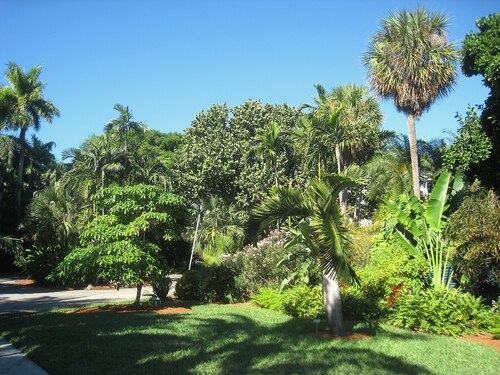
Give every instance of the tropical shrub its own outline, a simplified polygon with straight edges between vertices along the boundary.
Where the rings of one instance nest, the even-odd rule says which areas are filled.
[[[285,290],[281,305],[284,312],[289,315],[308,319],[312,319],[324,313],[322,290],[320,286],[311,287],[307,285],[296,285],[289,289]]]
[[[199,300],[202,298],[201,281],[201,272],[198,270],[190,270],[185,272],[179,280],[176,285],[176,289],[175,293],[177,297],[182,300]]]
[[[386,207],[390,215],[385,222],[383,230],[385,234],[399,240],[400,244],[406,248],[409,254],[417,257],[419,253],[424,254],[430,275],[430,282],[433,287],[438,289],[449,286],[451,281],[447,271],[453,250],[453,244],[445,235],[445,231],[448,221],[445,215],[452,199],[463,186],[461,178],[453,178],[449,172],[443,171],[440,175],[427,202],[423,203],[414,195],[401,194],[396,201],[386,202]]]
[[[237,272],[235,269],[227,265],[212,265],[196,270],[191,270],[184,273],[182,277],[178,282],[176,286],[176,294],[177,298],[185,300],[199,300],[211,303],[214,302],[232,302],[241,300],[241,293],[235,283],[235,279]]]
[[[254,245],[248,245],[241,251],[234,254],[225,254],[223,264],[237,270],[236,285],[246,298],[255,293],[261,288],[266,287],[278,287],[292,274],[296,274],[305,262],[305,257],[300,254],[293,257],[289,257],[290,250],[284,247],[287,235],[284,231],[275,230],[270,232],[268,236]],[[317,267],[310,272],[303,273],[297,280],[313,284],[320,282],[319,270]]]
[[[389,316],[388,321],[395,326],[417,331],[455,336],[476,333],[484,329],[489,329],[500,325],[500,316],[496,313],[490,312],[488,308],[482,304],[482,300],[467,293],[462,293],[456,289],[433,289],[423,290],[414,294],[406,293],[399,298]]]
[[[172,240],[180,240],[180,233],[188,213],[184,198],[175,194],[163,192],[161,188],[149,185],[135,185],[123,187],[116,186],[103,189],[93,197],[98,214],[84,228],[80,237],[80,246],[72,250],[57,267],[50,277],[60,279],[70,283],[80,283],[86,280],[99,278],[113,282],[119,286],[136,284],[138,291],[135,303],[139,303],[142,286],[145,282],[157,280],[160,275],[165,275],[167,266],[159,245]]]
[[[251,297],[251,301],[263,308],[272,310],[277,311],[282,311],[282,305],[284,294],[280,293],[278,289],[269,287],[262,287],[257,293]]]
[[[69,251],[58,245],[41,246],[35,245],[27,249],[21,255],[17,257],[15,262],[17,266],[21,268],[22,272],[39,284],[53,283],[54,281],[47,278],[56,268],[60,262],[64,259],[68,252]]]
[[[172,280],[169,278],[160,276],[151,281],[152,288],[155,295],[162,301],[163,301],[167,300],[168,294],[172,285]]]
[[[465,197],[457,210],[450,217],[448,232],[449,236],[458,244],[453,261],[461,277],[462,288],[476,295],[480,295],[489,299],[496,299],[500,292],[500,201],[493,191],[478,190]]]
[[[365,285],[361,288],[350,286],[348,286],[341,288],[342,300],[342,306],[345,317],[350,320],[374,322],[377,321],[387,314],[387,305],[382,297],[380,297],[380,290],[378,285],[373,286]]]
[[[274,288],[265,287],[260,289],[251,299],[251,301],[264,308],[283,312],[289,315],[309,319],[311,319],[324,314],[322,290],[320,286],[316,286],[312,287],[307,285],[301,284],[292,287],[281,292]]]

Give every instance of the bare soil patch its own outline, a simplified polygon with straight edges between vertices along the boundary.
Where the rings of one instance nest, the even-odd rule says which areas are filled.
[[[100,313],[144,313],[167,314],[171,314],[190,313],[192,312],[191,308],[179,307],[160,307],[150,306],[144,305],[138,306],[131,304],[119,304],[115,305],[107,305],[95,307],[81,308],[67,311],[66,314],[77,314]]]
[[[480,334],[476,335],[464,336],[459,338],[460,340],[473,342],[489,346],[494,348],[500,351],[500,340],[496,340],[494,339],[492,334]]]
[[[15,280],[15,284],[21,286],[28,286],[35,285],[35,284],[34,280],[26,279]]]

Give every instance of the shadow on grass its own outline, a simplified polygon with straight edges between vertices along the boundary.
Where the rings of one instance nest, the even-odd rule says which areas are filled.
[[[427,374],[431,372],[424,367],[408,362],[401,358],[377,352],[372,349],[376,344],[373,338],[361,340],[320,340],[306,336],[305,332],[314,332],[311,323],[252,308],[200,307],[192,314],[158,315],[145,313],[125,314],[98,313],[92,314],[71,315],[60,312],[10,316],[0,322],[0,332],[51,374],[77,374],[100,373],[112,374],[221,373],[316,373],[383,372],[397,374]]]

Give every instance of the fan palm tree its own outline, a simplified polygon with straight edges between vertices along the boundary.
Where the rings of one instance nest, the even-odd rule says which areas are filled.
[[[28,231],[32,236],[33,241],[37,244],[44,246],[59,244],[63,249],[68,250],[77,243],[78,237],[76,222],[81,209],[74,198],[69,192],[56,186],[50,186],[35,193],[29,209],[27,225]]]
[[[350,179],[337,175],[315,179],[304,191],[287,187],[273,188],[271,195],[252,211],[252,224],[258,227],[259,232],[268,227],[278,219],[284,219],[289,218],[297,223],[295,229],[301,235],[294,238],[306,247],[311,255],[321,266],[323,278],[323,291],[324,303],[329,326],[332,333],[340,336],[345,335],[345,329],[343,323],[341,299],[339,285],[339,281],[357,282],[357,276],[347,260],[347,251],[350,241],[348,230],[343,221],[343,216],[336,199],[340,191],[346,188],[354,187],[355,183]]]
[[[19,159],[17,175],[16,212],[18,217],[21,213],[21,205],[23,185],[26,139],[26,133],[31,126],[36,130],[40,129],[42,118],[50,123],[55,116],[59,116],[59,111],[53,103],[43,98],[43,91],[45,84],[39,78],[42,71],[42,66],[37,66],[26,72],[20,67],[16,63],[10,62],[7,67],[6,76],[9,86],[4,87],[0,87],[0,100],[4,103],[0,105],[2,121],[6,127],[12,130],[19,130]]]
[[[388,18],[382,21],[381,29],[375,34],[370,43],[368,50],[363,57],[363,61],[368,70],[368,75],[372,88],[383,98],[393,98],[397,110],[406,114],[408,133],[410,144],[413,191],[416,196],[420,198],[420,191],[417,144],[415,121],[438,99],[445,96],[452,88],[456,79],[456,70],[455,66],[459,57],[459,53],[454,44],[448,42],[446,36],[447,18],[441,13],[429,13],[423,8],[419,8],[414,11],[405,11],[395,14],[390,14]]]

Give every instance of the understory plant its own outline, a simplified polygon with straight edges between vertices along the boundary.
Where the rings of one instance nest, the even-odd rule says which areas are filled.
[[[251,300],[261,307],[277,311],[283,312],[289,315],[309,319],[315,318],[324,314],[322,291],[320,286],[312,286],[302,284],[291,287],[280,292],[278,289],[268,287],[260,289],[258,293],[253,296]]]
[[[454,336],[477,333],[483,330],[488,330],[500,326],[500,316],[498,312],[494,312],[482,303],[482,299],[473,296],[467,293],[461,293],[458,289],[432,288],[414,294],[406,293],[399,298],[389,316],[388,322],[396,326],[416,331]]]
[[[454,249],[453,243],[444,235],[448,220],[445,214],[450,204],[450,199],[464,186],[461,177],[452,178],[451,172],[443,171],[436,182],[433,190],[428,201],[423,203],[415,195],[401,194],[397,200],[386,204],[390,217],[385,221],[383,230],[389,235],[393,235],[410,253],[417,257],[419,252],[424,255],[428,265],[432,286],[437,289],[450,286],[451,276],[447,269],[450,265],[450,258]]]

